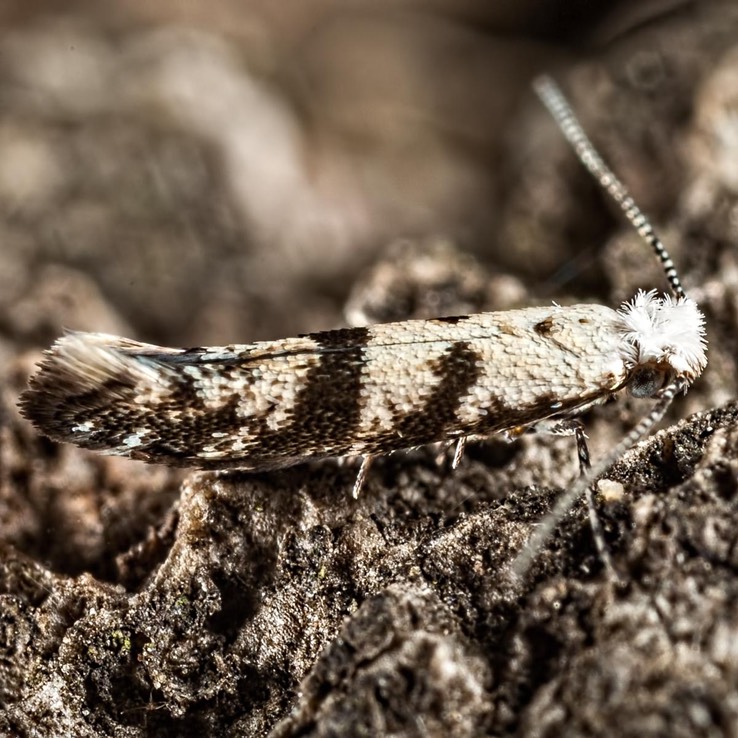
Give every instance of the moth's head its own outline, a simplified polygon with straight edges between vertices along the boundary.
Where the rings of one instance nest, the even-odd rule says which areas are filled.
[[[631,395],[638,397],[651,397],[663,387],[675,380],[685,380],[689,384],[700,375],[707,363],[704,317],[694,301],[686,297],[674,298],[667,295],[661,296],[654,290],[647,292],[640,290],[632,301],[625,303],[617,312],[622,321],[623,349],[631,377],[628,386]]]

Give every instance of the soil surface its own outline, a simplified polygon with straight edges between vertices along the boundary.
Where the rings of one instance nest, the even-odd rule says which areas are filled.
[[[224,1],[213,18],[165,23],[132,1],[107,20],[88,10],[64,15],[9,13],[0,46],[0,613],[0,735],[45,737],[296,736],[738,736],[738,216],[738,5],[708,0],[696,4],[662,3],[648,16],[625,3],[575,33],[546,34],[531,21],[486,16],[472,3],[421,11],[422,4],[347,11],[310,2],[288,22],[265,10],[244,16]],[[584,500],[565,518],[523,582],[511,575],[510,563],[578,469],[573,439],[540,435],[472,443],[457,470],[450,447],[398,452],[376,461],[358,501],[349,496],[359,461],[327,459],[272,473],[180,471],[94,454],[43,439],[19,414],[16,402],[40,354],[65,327],[121,334],[167,345],[239,343],[361,323],[578,301],[618,306],[641,288],[665,287],[655,258],[582,169],[548,114],[529,92],[529,79],[543,68],[557,77],[594,142],[657,227],[708,322],[709,366],[687,395],[676,400],[660,429],[621,458],[600,482],[596,503],[616,576],[608,574],[595,547]],[[651,402],[622,396],[584,416],[593,459],[603,456],[648,410]]]

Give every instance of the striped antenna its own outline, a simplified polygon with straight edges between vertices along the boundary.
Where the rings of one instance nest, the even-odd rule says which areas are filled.
[[[616,445],[612,451],[585,474],[582,474],[570,488],[558,498],[553,508],[537,526],[525,546],[512,562],[512,570],[515,575],[522,579],[527,573],[532,563],[561,520],[594,481],[603,474],[628,450],[646,436],[663,417],[676,395],[685,390],[688,382],[680,378],[666,386],[660,393],[658,401],[647,415]]]
[[[645,242],[650,246],[661,263],[667,280],[676,298],[686,297],[683,287],[668,251],[654,230],[648,219],[634,202],[627,189],[601,158],[581,126],[577,118],[557,84],[549,76],[545,75],[536,79],[533,84],[534,90],[556,121],[565,137],[571,144],[582,163],[617,204]]]

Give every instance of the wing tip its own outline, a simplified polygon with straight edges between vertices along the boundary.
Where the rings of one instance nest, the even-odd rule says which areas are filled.
[[[122,392],[130,392],[143,383],[157,380],[157,369],[153,363],[138,361],[134,351],[138,347],[144,349],[147,345],[99,333],[67,332],[43,353],[42,359],[33,375],[29,379],[28,388],[21,393],[18,403],[21,414],[38,429],[55,440],[72,440],[79,443],[85,432],[78,422],[79,412],[112,403]]]

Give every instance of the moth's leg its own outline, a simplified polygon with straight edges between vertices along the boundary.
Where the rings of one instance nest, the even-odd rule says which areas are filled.
[[[375,456],[371,455],[367,455],[362,458],[361,466],[360,467],[352,489],[352,497],[357,500],[364,485],[366,478],[374,460]]]
[[[452,469],[456,469],[459,465],[462,459],[464,454],[467,441],[467,436],[463,436],[458,439],[452,463]]]
[[[585,475],[591,467],[590,457],[583,422],[575,418],[549,422],[537,423],[534,429],[538,432],[567,436],[574,435],[576,440],[578,460],[579,463],[580,475]]]
[[[580,472],[582,476],[587,475],[591,467],[590,457],[583,423],[577,418],[558,421],[545,427],[545,432],[561,435],[575,435]],[[586,487],[585,493],[588,509],[590,524],[598,554],[610,578],[617,578],[606,544],[603,529],[595,507],[594,495],[592,491],[593,485],[591,484]]]

